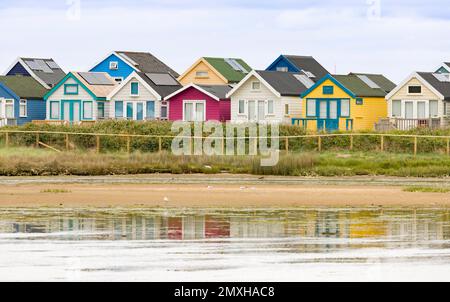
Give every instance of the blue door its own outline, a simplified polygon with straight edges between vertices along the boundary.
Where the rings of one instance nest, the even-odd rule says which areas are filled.
[[[138,121],[142,121],[144,118],[144,108],[143,103],[137,103],[137,109],[136,107],[137,115],[137,119]]]
[[[316,105],[318,114],[317,125],[317,129],[320,131],[325,130],[330,132],[334,131],[339,130],[339,119],[340,115],[339,111],[340,105],[340,100],[330,100],[318,100]]]

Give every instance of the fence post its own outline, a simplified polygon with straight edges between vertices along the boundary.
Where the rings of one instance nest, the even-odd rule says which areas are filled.
[[[100,136],[97,135],[96,138],[96,152],[99,153],[100,153]]]
[[[289,137],[285,137],[285,144],[286,152],[289,153]]]
[[[69,150],[69,135],[67,134],[66,133],[65,138],[66,150]]]
[[[222,139],[222,156],[225,156],[226,154],[226,139],[224,136]]]
[[[9,134],[7,131],[5,134],[5,143],[6,147],[9,147]]]
[[[417,136],[414,136],[414,156],[418,155],[417,154],[417,147],[418,141],[416,140],[418,140]]]
[[[38,132],[36,135],[36,147],[39,147],[40,138],[40,134]]]
[[[318,136],[318,151],[321,152],[322,150],[322,140],[321,136]]]
[[[159,153],[163,152],[162,151],[162,137],[159,137]]]
[[[447,141],[447,156],[449,156],[450,154],[450,139],[448,136]]]
[[[130,154],[131,148],[131,140],[130,136],[127,136],[127,153]]]
[[[350,135],[350,150],[353,151],[354,145],[354,139],[353,135]]]
[[[385,151],[384,150],[384,136],[381,136],[381,152]]]

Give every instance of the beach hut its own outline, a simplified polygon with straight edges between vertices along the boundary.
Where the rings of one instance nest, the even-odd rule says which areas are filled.
[[[44,96],[47,106],[46,119],[52,121],[64,121],[74,123],[85,121],[93,121],[105,119],[109,117],[110,103],[106,97],[119,85],[116,81],[106,73],[90,72],[71,72]]]
[[[423,128],[438,128],[448,126],[448,119],[450,115],[450,63],[445,63],[434,72],[414,72],[386,96],[388,107],[389,126],[398,130],[407,130],[420,127]]]
[[[16,75],[14,76],[0,76],[0,126],[11,125],[22,125],[30,122],[34,120],[44,120],[46,116],[46,105],[44,99],[44,95],[49,91],[32,77]]]
[[[268,71],[293,72],[294,73],[304,73],[311,79],[315,81],[319,80],[324,77],[329,73],[315,58],[311,56],[289,55],[281,55],[265,70]]]
[[[168,120],[168,104],[163,98],[182,88],[181,84],[173,77],[168,73],[149,73],[133,72],[122,84],[118,86],[109,94],[108,98],[111,102],[110,118],[115,119],[124,119],[141,121],[146,120]]]
[[[179,74],[159,59],[150,53],[146,52],[119,51],[115,51],[106,56],[105,58],[95,64],[95,66],[90,69],[90,72],[106,72],[119,83],[128,78],[133,72],[142,73],[166,73],[177,79]]]
[[[291,123],[293,118],[301,116],[301,102],[300,95],[315,83],[303,73],[293,73],[274,71],[252,71],[236,86],[226,95],[231,101],[231,122],[264,122],[283,123],[287,124]]]
[[[49,89],[53,87],[63,79],[66,75],[66,74],[53,59],[35,58],[27,58],[19,57],[12,63],[10,67],[6,70],[5,75],[10,76],[16,75],[20,75],[26,77],[31,77],[41,84],[44,88]]]
[[[198,122],[211,121],[230,121],[230,108],[231,110],[230,99],[225,95],[231,91],[232,87],[228,85],[197,85],[192,83],[176,91],[165,98],[169,105],[169,119],[172,121],[194,121]]]
[[[233,85],[239,83],[252,69],[244,60],[236,58],[221,58],[203,57],[198,60],[181,75],[178,79],[182,85],[187,85],[191,83],[202,85]]]
[[[347,75],[327,75],[307,90],[301,94],[302,100],[302,118],[298,119],[293,119],[293,123],[314,131],[362,130],[373,130],[377,122],[381,119],[387,117],[387,104],[385,100],[386,95],[395,88],[395,84],[382,75],[364,74],[351,73]]]

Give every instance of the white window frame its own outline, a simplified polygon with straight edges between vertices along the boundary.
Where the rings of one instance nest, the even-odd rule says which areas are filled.
[[[247,101],[245,100],[239,100],[238,103],[238,111],[237,109],[238,115],[243,116],[245,116],[247,112],[247,108],[246,107]],[[240,105],[242,101],[243,103],[243,107],[244,111],[242,112],[240,112]]]
[[[392,100],[391,103],[391,114],[392,118],[403,118],[402,115],[403,115],[402,111],[403,107],[403,101],[401,100]],[[394,102],[399,102],[400,104],[400,111],[399,115],[394,115]]]
[[[346,118],[350,118],[351,114],[351,100],[349,99],[341,99],[341,111],[340,113],[341,117]],[[347,114],[344,115],[342,112],[343,105],[344,103],[348,105],[347,110],[348,108]]]
[[[130,96],[133,97],[139,97],[140,95],[140,91],[141,87],[140,86],[139,81],[134,81],[130,82]],[[138,86],[138,92],[137,94],[133,94],[132,92],[132,88],[133,84],[137,84]]]
[[[428,109],[429,107],[429,114],[430,118],[435,118],[439,117],[439,101],[437,100],[429,100]],[[433,116],[431,114],[431,106],[432,102],[436,102],[437,106],[436,108],[437,110],[437,114]]]
[[[82,103],[82,113],[81,118],[82,116],[82,120],[93,120],[94,118],[94,101],[85,101],[83,102]],[[86,112],[88,112],[89,114],[89,110],[86,111],[85,108],[86,105],[90,105],[91,106],[90,110],[90,117],[86,117]]]
[[[28,107],[28,103],[26,99],[20,99],[19,104],[19,117],[22,118],[26,118],[29,116],[27,115],[28,109],[27,111]],[[22,108],[24,105],[25,109],[24,114],[22,114]]]
[[[119,62],[117,61],[110,61],[109,64],[109,69],[112,70],[118,70]]]
[[[261,82],[259,81],[252,81],[251,84],[251,90],[254,91],[260,91],[261,89]],[[255,83],[256,84],[258,84],[258,88],[254,88]]]
[[[0,119],[3,119],[4,117],[3,113],[4,113],[3,103],[4,99],[2,98],[0,98]]]
[[[50,99],[49,103],[48,108],[49,106],[49,119],[52,120],[60,120],[61,118],[61,102],[59,101],[51,101]],[[58,104],[58,113],[57,117],[53,117],[52,112],[52,105],[55,105],[53,104]]]
[[[273,100],[267,100],[266,103],[266,116],[275,116],[275,101]],[[272,103],[272,112],[269,112],[269,103]]]
[[[289,103],[285,103],[284,107],[283,111],[284,109],[284,115],[285,117],[289,117],[290,115],[290,108],[291,110],[290,105]]]
[[[159,118],[162,120],[170,120],[170,106],[169,102],[163,102],[160,104],[159,113]],[[167,111],[167,115],[164,118],[162,115],[162,108],[167,108],[166,113]],[[156,102],[155,103],[155,118],[158,118]],[[184,108],[183,109],[184,111]]]
[[[196,112],[196,108],[197,104],[202,104],[204,105],[203,120],[204,121],[195,121],[194,119],[194,122],[206,122],[206,115],[207,117],[206,110],[207,112],[206,104],[206,100],[183,100],[183,121],[187,121],[186,119],[185,112],[185,108],[186,104],[193,104],[194,112],[195,114]]]
[[[15,104],[14,99],[4,99],[4,118],[9,119],[14,119],[15,117]],[[11,117],[10,118],[7,114],[7,106],[12,106],[12,112],[13,116]]]

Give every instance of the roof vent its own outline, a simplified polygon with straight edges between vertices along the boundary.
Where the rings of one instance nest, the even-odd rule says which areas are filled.
[[[248,71],[235,59],[227,58],[225,59],[224,59],[226,63],[230,65],[234,70],[239,72],[248,73]]]
[[[364,75],[358,75],[356,76],[371,88],[374,89],[379,89],[380,87],[380,86],[370,79],[368,76]]]

